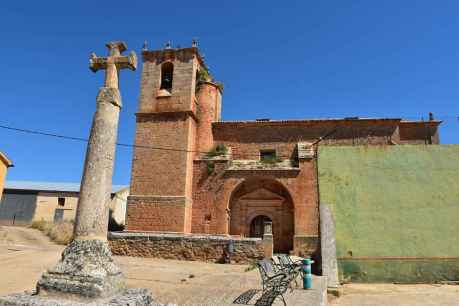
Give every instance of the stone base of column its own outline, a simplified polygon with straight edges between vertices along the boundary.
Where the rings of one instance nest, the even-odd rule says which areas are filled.
[[[36,292],[15,294],[0,297],[0,305],[11,306],[109,306],[150,306],[163,305],[154,303],[150,292],[146,289],[126,289],[123,275],[112,259],[112,254],[106,241],[96,240],[74,240],[64,249],[61,259],[56,266],[45,272],[37,283]]]
[[[75,297],[94,298],[103,298],[112,296],[118,294],[125,289],[124,278],[119,268],[114,262],[107,242],[99,240],[74,240],[63,251],[61,259],[56,266],[44,273],[37,284],[37,292],[39,296],[68,295],[74,295]]]
[[[59,297],[55,296],[51,297],[24,293],[8,295],[9,296],[0,297],[0,305],[9,306],[166,306],[163,304],[158,304],[154,302],[150,292],[146,289],[127,289],[122,292],[114,296],[107,298],[90,299],[85,301],[68,298],[64,296]]]

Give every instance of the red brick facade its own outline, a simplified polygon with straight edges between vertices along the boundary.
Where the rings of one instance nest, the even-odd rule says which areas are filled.
[[[221,122],[221,93],[218,85],[211,80],[197,81],[198,70],[206,68],[196,48],[143,51],[143,67],[139,108],[137,115],[136,144],[133,159],[131,187],[131,195],[128,200],[127,221],[127,231],[154,231],[251,236],[259,234],[256,222],[262,216],[271,220],[273,224],[274,250],[284,252],[293,251],[298,254],[311,254],[318,250],[319,232],[319,211],[316,154],[316,145],[371,145],[438,144],[438,121],[416,122],[407,122],[400,119],[362,119],[358,118],[314,120]],[[166,62],[173,64],[172,88],[163,89],[162,65]],[[260,161],[261,150],[269,150],[277,156],[273,162]],[[222,145],[229,151],[225,154],[207,154],[217,145]]]

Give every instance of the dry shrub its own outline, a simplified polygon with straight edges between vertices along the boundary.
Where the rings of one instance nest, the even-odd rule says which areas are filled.
[[[31,225],[31,227],[39,230],[45,233],[46,234],[53,225],[53,223],[51,222],[46,221],[42,219],[42,220],[37,221],[33,221]]]
[[[73,231],[74,223],[66,221],[62,222],[55,223],[47,221],[42,220],[38,221],[34,221],[30,227],[37,229],[41,231],[46,235],[53,241],[59,244],[66,245],[72,240]]]

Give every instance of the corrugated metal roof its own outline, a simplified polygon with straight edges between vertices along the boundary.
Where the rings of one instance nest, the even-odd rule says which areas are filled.
[[[4,189],[13,190],[18,190],[41,191],[46,191],[69,192],[80,192],[80,184],[78,183],[49,182],[25,181],[6,181],[5,184]],[[112,185],[112,193],[115,193],[121,190],[130,187],[127,185]]]

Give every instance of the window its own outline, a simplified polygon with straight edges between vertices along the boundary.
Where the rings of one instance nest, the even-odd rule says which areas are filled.
[[[60,206],[64,206],[65,204],[65,198],[61,197],[59,197],[58,200],[58,205]]]
[[[171,62],[167,62],[161,65],[161,82],[160,89],[164,89],[170,91],[172,90],[173,72],[173,65]]]
[[[260,159],[261,161],[274,162],[277,160],[276,151],[271,149],[272,150],[260,150]]]

